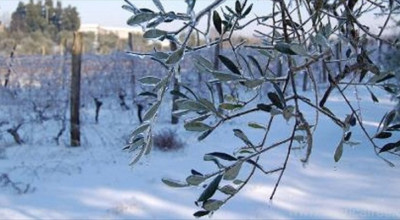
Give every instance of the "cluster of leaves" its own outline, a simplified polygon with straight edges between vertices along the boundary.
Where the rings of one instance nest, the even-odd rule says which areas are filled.
[[[145,31],[143,36],[149,39],[162,40],[166,39],[178,45],[177,49],[170,52],[153,51],[145,54],[133,52],[129,54],[149,57],[163,66],[169,72],[165,77],[147,76],[138,80],[143,84],[149,86],[150,90],[142,94],[153,97],[155,102],[146,112],[143,123],[132,132],[130,143],[124,148],[137,152],[131,164],[137,163],[141,156],[149,153],[152,145],[152,132],[158,112],[172,78],[180,72],[180,63],[186,54],[195,52],[212,45],[220,45],[227,41],[232,56],[217,54],[213,64],[207,57],[196,54],[194,65],[199,71],[208,75],[207,81],[203,82],[207,87],[209,92],[208,96],[180,83],[184,90],[172,89],[171,94],[179,98],[174,101],[178,109],[171,113],[179,117],[187,117],[184,123],[185,130],[199,132],[198,140],[203,140],[223,123],[244,115],[260,112],[267,115],[267,121],[248,122],[248,126],[263,131],[262,141],[255,143],[245,134],[244,129],[234,128],[233,133],[243,144],[232,154],[224,152],[213,152],[205,155],[203,160],[213,162],[217,167],[216,171],[206,175],[194,169],[184,182],[164,178],[163,182],[172,187],[196,186],[207,183],[195,204],[202,208],[193,215],[199,217],[213,213],[240,191],[257,171],[267,175],[278,171],[279,175],[270,198],[272,199],[284,173],[295,142],[300,142],[304,146],[305,156],[301,162],[307,163],[311,154],[313,145],[313,133],[317,128],[319,115],[323,115],[331,119],[343,132],[332,159],[337,162],[341,159],[344,149],[344,144],[353,145],[358,143],[351,140],[352,128],[359,125],[378,156],[391,165],[394,165],[379,154],[387,151],[397,156],[399,142],[395,142],[379,147],[375,140],[390,137],[392,132],[398,132],[398,125],[394,123],[395,110],[385,115],[377,134],[372,136],[367,132],[361,119],[361,109],[357,109],[345,94],[349,89],[363,87],[369,91],[374,102],[380,101],[373,92],[373,87],[389,88],[390,81],[394,76],[393,72],[381,70],[371,57],[371,48],[367,45],[370,39],[382,40],[382,32],[377,35],[371,32],[358,19],[372,8],[379,9],[390,18],[391,13],[399,10],[398,4],[391,1],[379,1],[374,3],[360,4],[353,0],[347,1],[271,1],[271,14],[249,18],[254,7],[246,1],[235,1],[234,7],[225,6],[217,9],[224,1],[217,0],[210,3],[208,7],[197,13],[193,11],[196,0],[187,0],[187,13],[166,12],[160,0],[153,0],[158,12],[143,8],[139,8],[127,0],[123,8],[134,14],[128,21],[128,25],[140,25]],[[243,41],[236,44],[232,41],[234,33],[247,28],[252,23],[268,27],[268,32],[255,31],[262,42],[256,46]],[[261,163],[260,157],[275,147],[287,148],[287,152],[282,164],[272,169],[265,169]],[[266,144],[273,121],[283,117],[293,129],[288,129],[287,137],[270,145]],[[326,103],[333,90],[337,90],[351,111],[345,118],[330,110]],[[297,76],[303,72],[304,78],[311,81],[315,97],[311,100],[297,92]],[[226,100],[216,101],[214,87],[218,85],[233,85],[241,91],[248,91],[248,96],[217,94]],[[315,68],[321,64],[329,84],[321,99],[319,99]],[[184,21],[181,27],[174,31],[161,30],[157,28],[160,23],[176,21]],[[189,38],[193,32],[205,38],[205,44],[193,47],[188,45]],[[285,74],[274,71],[273,60],[286,60],[288,68]],[[312,107],[315,111],[315,122],[304,116],[300,103]],[[244,164],[250,165],[250,170],[244,180],[238,177]],[[202,17],[208,17],[206,30],[200,30],[197,25]],[[208,36],[212,25],[220,37],[213,41]],[[267,99],[262,96],[262,87],[272,88],[267,94]],[[302,19],[303,8],[308,12],[308,17]],[[224,65],[222,69],[215,65],[216,60]],[[183,39],[175,37],[182,33],[186,34]],[[257,97],[262,97],[263,102],[257,103]],[[225,195],[221,200],[218,192]],[[347,49],[343,55],[341,52],[343,48]],[[395,42],[386,42],[392,46]],[[245,53],[246,49],[254,53]],[[335,46],[339,52],[334,52]]]

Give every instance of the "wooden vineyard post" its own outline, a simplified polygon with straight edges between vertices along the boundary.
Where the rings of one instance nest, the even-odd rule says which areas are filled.
[[[82,44],[82,33],[76,32],[74,34],[74,38],[72,50],[71,76],[70,100],[70,133],[71,137],[70,142],[71,146],[75,147],[80,146],[80,122],[79,118],[80,98],[80,92],[81,70]]]

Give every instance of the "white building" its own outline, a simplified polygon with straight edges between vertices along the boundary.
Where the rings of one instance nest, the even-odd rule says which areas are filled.
[[[92,32],[96,35],[101,34],[106,34],[111,33],[116,34],[119,38],[123,39],[127,39],[130,32],[131,33],[142,33],[142,30],[135,28],[116,27],[112,27],[102,26],[98,24],[81,24],[79,31],[82,32]]]

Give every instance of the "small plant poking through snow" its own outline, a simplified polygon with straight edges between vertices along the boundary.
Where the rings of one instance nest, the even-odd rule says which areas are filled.
[[[170,129],[166,129],[159,132],[154,135],[153,138],[154,147],[159,150],[167,152],[170,151],[176,151],[182,149],[183,149],[184,145],[183,141],[179,138],[175,131],[174,131]]]

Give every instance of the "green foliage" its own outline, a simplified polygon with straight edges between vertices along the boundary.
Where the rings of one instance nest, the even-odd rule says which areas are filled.
[[[156,99],[145,115],[145,122],[134,131],[127,148],[139,152],[133,161],[138,161],[145,151],[151,149],[152,128],[155,124],[158,110],[162,105],[168,86],[174,75],[180,73],[180,64],[187,56],[214,45],[225,49],[222,54],[217,54],[212,58],[196,53],[193,64],[197,70],[207,76],[203,83],[208,89],[209,94],[194,89],[180,82],[185,92],[175,90],[170,93],[179,97],[174,103],[178,109],[171,114],[185,118],[183,125],[186,130],[198,133],[198,140],[204,140],[224,123],[245,115],[256,113],[264,115],[257,121],[250,121],[233,129],[232,135],[240,140],[234,152],[214,152],[203,155],[204,162],[215,164],[215,170],[206,174],[193,170],[184,182],[164,178],[162,182],[171,187],[205,186],[195,204],[201,209],[193,215],[199,217],[211,214],[219,209],[242,189],[249,182],[256,171],[266,175],[279,172],[279,176],[269,199],[273,198],[285,171],[292,152],[297,144],[301,145],[300,149],[305,155],[301,162],[306,166],[312,153],[314,133],[317,129],[318,119],[321,115],[330,119],[342,131],[336,135],[339,142],[331,141],[329,145],[333,155],[332,161],[338,162],[346,157],[347,146],[359,144],[351,140],[353,131],[357,125],[365,136],[376,155],[392,167],[393,163],[382,156],[387,153],[400,157],[400,140],[394,140],[383,145],[377,141],[397,138],[393,133],[400,131],[400,124],[395,120],[397,113],[393,110],[383,117],[376,133],[372,134],[367,131],[361,119],[361,112],[348,97],[351,88],[363,88],[369,91],[373,102],[379,101],[371,88],[380,88],[395,94],[398,88],[389,81],[396,77],[394,73],[380,68],[371,55],[377,45],[367,45],[371,38],[385,42],[391,46],[395,46],[396,42],[388,41],[373,33],[358,19],[369,15],[362,8],[374,8],[386,16],[398,13],[400,9],[398,2],[388,1],[365,2],[362,6],[353,1],[310,1],[269,1],[261,3],[266,5],[265,15],[252,16],[253,5],[244,0],[236,0],[233,8],[223,4],[223,0],[212,1],[205,9],[197,13],[191,13],[196,1],[187,1],[187,13],[166,12],[161,1],[154,1],[157,11],[137,7],[128,0],[124,0],[127,4],[122,7],[134,14],[127,20],[129,25],[142,27],[145,31],[145,38],[170,41],[179,46],[175,51],[163,52],[157,49],[149,51],[146,55],[160,63],[169,72],[161,78],[147,76],[139,81],[150,87],[149,93]],[[275,148],[285,148],[285,159],[277,164],[277,168],[264,169],[262,157]],[[349,110],[346,116],[331,110],[325,105],[333,90],[338,93]],[[234,40],[239,31],[246,31],[252,23],[268,28],[262,31],[256,28],[255,32],[259,37],[257,44],[238,38]],[[298,92],[299,83],[298,74],[311,82],[314,94],[309,99]],[[216,102],[214,85],[219,85],[237,89],[241,94],[222,92],[225,101]],[[286,123],[287,129],[281,133],[282,139],[271,136],[270,132],[274,127],[276,121],[282,124]],[[175,31],[169,32],[158,28],[160,24],[173,22],[184,23]],[[324,78],[328,80],[323,96],[319,97],[318,87],[316,78]],[[244,129],[255,129],[263,133],[258,143]],[[201,44],[194,47],[189,42],[192,35],[202,38]],[[204,30],[198,25],[201,18],[207,18],[207,26]],[[279,67],[280,62],[286,62],[286,71]],[[215,39],[209,38],[212,31],[219,36]],[[303,105],[311,107],[315,113],[305,110]],[[131,55],[143,55],[132,50]],[[324,71],[313,71],[321,66]],[[218,62],[222,62],[223,68],[218,68]],[[335,48],[346,53],[334,52]],[[268,92],[264,92],[263,88],[269,88]],[[274,65],[278,59],[278,66]]]
[[[46,0],[45,3],[38,1],[35,5],[34,1],[30,1],[29,3],[25,4],[22,2],[19,3],[15,12],[12,13],[12,17],[11,21],[10,30],[11,32],[15,32],[30,33],[38,31],[51,33],[54,40],[55,36],[55,33],[63,30],[68,31],[75,31],[79,29],[80,23],[80,19],[77,11],[75,7],[68,6],[67,8],[62,8],[61,0],[57,2],[56,7],[51,0]]]
[[[0,45],[13,43],[10,45],[18,44],[16,52],[20,54],[52,54],[55,47],[61,44],[66,39],[71,39],[72,33],[80,28],[80,19],[76,8],[69,6],[63,9],[61,1],[57,1],[55,6],[52,0],[38,1],[35,3],[33,0],[26,3],[20,1],[16,9],[12,14],[10,26],[7,30],[5,37],[0,39]],[[9,53],[9,48],[2,47],[6,50],[4,52],[2,49],[1,53]]]

